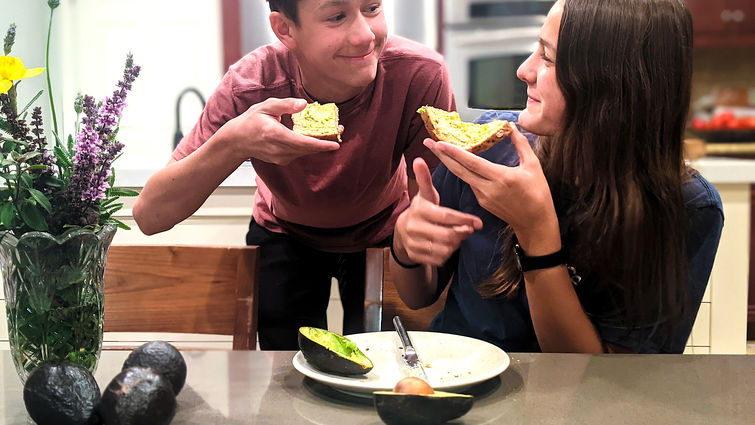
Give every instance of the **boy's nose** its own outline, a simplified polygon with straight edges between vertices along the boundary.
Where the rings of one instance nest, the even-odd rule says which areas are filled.
[[[350,33],[350,40],[353,45],[363,45],[372,43],[376,37],[371,25],[371,21],[361,14],[354,21]]]

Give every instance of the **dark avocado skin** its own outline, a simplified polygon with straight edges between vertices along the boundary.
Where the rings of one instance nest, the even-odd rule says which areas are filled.
[[[90,425],[99,424],[96,408],[100,400],[100,390],[92,374],[84,367],[66,362],[42,363],[28,376],[23,392],[24,403],[31,418],[39,425],[53,424],[58,425]]]
[[[473,397],[450,393],[439,392],[429,395],[404,394],[387,391],[374,392],[374,404],[381,419],[388,425],[431,425],[440,424],[461,417],[471,409],[473,404]]]
[[[100,405],[99,412],[105,424],[110,425],[168,425],[176,412],[176,399],[171,384],[167,379],[148,368],[138,367],[130,367],[122,371],[112,380],[104,391]]]
[[[187,374],[187,369],[185,361],[180,352],[172,345],[163,341],[151,341],[133,350],[125,361],[122,369],[135,366],[144,367],[148,367],[157,373],[162,375],[170,381],[175,395],[179,393],[184,386]]]
[[[298,340],[299,346],[307,362],[322,371],[329,373],[340,375],[360,375],[365,374],[372,370],[372,366],[367,367],[340,355],[332,351],[326,347],[310,339],[300,331],[298,334]]]

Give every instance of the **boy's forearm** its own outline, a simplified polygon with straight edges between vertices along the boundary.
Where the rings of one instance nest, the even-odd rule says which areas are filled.
[[[172,161],[167,166],[151,176],[135,202],[133,209],[134,218],[142,232],[149,235],[168,230],[194,213],[223,181],[240,166],[244,159],[232,158],[233,151],[229,144],[219,143],[211,138],[208,142],[191,154],[179,161]]]

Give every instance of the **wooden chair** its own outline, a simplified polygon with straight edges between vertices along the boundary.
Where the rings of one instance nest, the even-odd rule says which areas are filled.
[[[445,304],[448,288],[444,291],[436,302],[430,306],[417,310],[413,310],[406,306],[400,298],[393,282],[390,271],[389,264],[391,254],[389,248],[368,248],[366,253],[365,304],[365,330],[369,332],[394,330],[392,319],[395,315],[399,315],[405,328],[409,330],[425,331],[429,329],[431,321],[442,309]]]
[[[241,247],[174,246],[158,245],[114,245],[109,248],[105,274],[105,287],[104,330],[112,332],[164,332],[233,335],[233,350],[252,350],[256,349],[258,272],[259,248],[255,246]]]

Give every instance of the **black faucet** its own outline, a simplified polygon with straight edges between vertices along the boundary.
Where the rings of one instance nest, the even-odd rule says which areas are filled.
[[[184,136],[181,130],[180,117],[180,106],[182,99],[184,95],[190,92],[195,94],[201,102],[203,110],[206,104],[205,100],[203,96],[199,90],[193,87],[188,87],[181,92],[178,97],[176,103],[176,128],[175,130],[173,148],[175,149]]]

